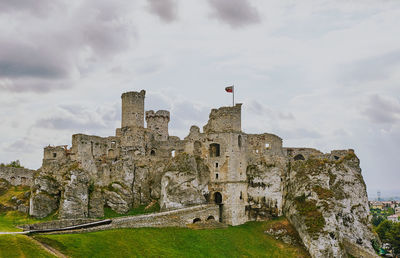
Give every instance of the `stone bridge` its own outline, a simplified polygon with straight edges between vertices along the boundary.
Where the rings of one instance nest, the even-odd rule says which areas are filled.
[[[121,228],[159,227],[185,227],[189,224],[192,224],[196,222],[203,222],[209,220],[219,221],[220,215],[219,206],[214,204],[209,204],[205,205],[199,205],[181,209],[149,214],[142,215],[113,218],[110,224],[89,228],[75,230],[72,232],[87,232],[112,229]],[[55,231],[59,231],[66,226],[77,226],[83,223],[93,222],[95,220],[89,219],[77,219],[75,220],[60,220],[35,224],[31,225],[26,225],[22,227],[25,230],[40,230],[44,229],[48,230],[52,228]],[[71,231],[65,231],[65,233],[71,233]]]

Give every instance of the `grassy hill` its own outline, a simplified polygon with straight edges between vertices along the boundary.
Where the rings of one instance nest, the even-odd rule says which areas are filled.
[[[266,222],[250,222],[240,226],[217,229],[196,230],[184,228],[157,228],[122,229],[80,234],[52,235],[45,235],[35,236],[36,239],[53,247],[65,254],[72,257],[130,257],[134,256],[171,257],[236,257],[240,256],[251,257],[310,257],[302,246],[289,245],[275,239],[263,232],[270,228],[273,224],[280,223],[286,219]]]
[[[23,235],[0,235],[0,257],[8,258],[15,257],[24,257],[28,258],[33,257],[31,258],[42,257],[56,257],[49,253],[41,247],[35,241],[28,237]]]
[[[168,257],[236,257],[240,256],[253,257],[310,257],[302,246],[286,244],[265,233],[270,229],[279,229],[286,228],[293,238],[297,237],[295,232],[285,218],[264,222],[250,222],[240,226],[217,229],[209,229],[197,230],[186,228],[157,228],[121,229],[89,233],[56,235],[35,235],[33,238],[56,249],[70,257],[133,257],[137,256]],[[42,248],[30,237],[22,235],[0,235],[0,257],[52,257],[52,255]],[[20,231],[16,225],[40,222],[54,219],[56,215],[40,220],[32,218],[25,214],[15,211],[2,211],[0,215],[0,231]],[[20,195],[26,190],[18,187],[12,187],[0,195],[0,203],[8,204],[12,196]],[[149,212],[140,207],[131,214]],[[119,216],[111,211],[106,210],[106,217]]]

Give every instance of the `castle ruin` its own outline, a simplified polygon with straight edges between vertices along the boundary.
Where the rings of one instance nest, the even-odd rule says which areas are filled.
[[[362,178],[358,159],[352,150],[338,150],[325,154],[312,148],[293,148],[283,147],[281,138],[273,134],[246,134],[241,127],[241,104],[211,110],[207,124],[201,129],[193,125],[185,139],[169,135],[168,128],[171,113],[165,110],[145,111],[145,90],[138,92],[127,92],[122,94],[122,111],[121,128],[117,128],[115,136],[105,137],[78,134],[72,135],[72,147],[60,146],[48,146],[44,148],[43,164],[34,178],[30,200],[30,215],[42,218],[57,211],[60,218],[94,218],[103,216],[105,206],[121,214],[127,213],[131,208],[158,202],[162,211],[182,209],[197,205],[213,204],[219,208],[218,220],[229,225],[239,225],[251,220],[266,219],[284,214],[298,230],[301,238],[312,255],[342,254],[341,240],[346,239],[355,243],[357,239],[364,239],[363,247],[370,250],[371,233],[368,228],[369,214],[365,184]],[[316,232],[307,223],[309,214],[301,208],[305,204],[315,206],[315,212],[323,222]],[[315,242],[316,233],[320,242]],[[348,221],[353,221],[350,229]]]

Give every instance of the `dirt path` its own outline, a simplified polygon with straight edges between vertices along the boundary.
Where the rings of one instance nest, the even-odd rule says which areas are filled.
[[[48,245],[37,240],[33,238],[28,236],[29,238],[43,249],[55,256],[62,258],[66,258],[69,257],[65,255],[54,248],[53,248]]]

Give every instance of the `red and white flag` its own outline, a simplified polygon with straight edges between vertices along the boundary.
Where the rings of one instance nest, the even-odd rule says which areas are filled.
[[[226,87],[225,90],[225,91],[229,93],[233,93],[234,89],[234,86],[228,86],[230,87]]]

